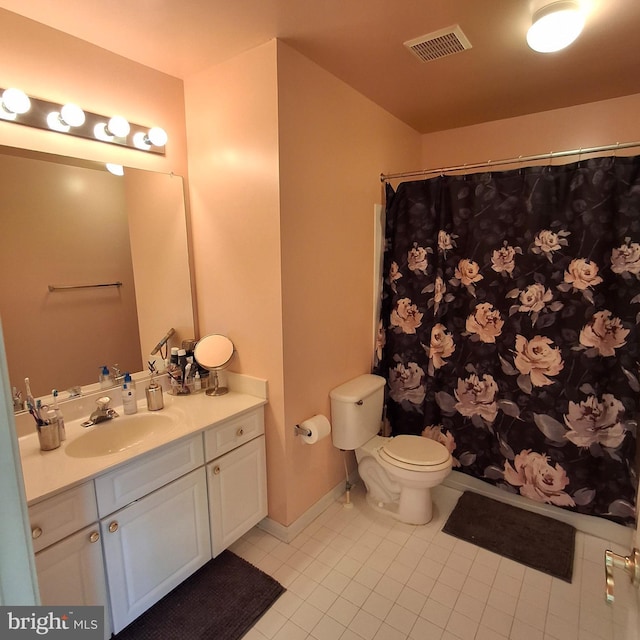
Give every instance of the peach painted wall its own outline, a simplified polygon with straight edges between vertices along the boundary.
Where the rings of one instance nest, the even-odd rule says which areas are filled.
[[[294,425],[319,412],[330,417],[329,390],[345,381],[370,370],[373,352],[372,316],[373,312],[374,204],[382,202],[379,173],[392,168],[416,166],[420,152],[420,135],[286,44],[278,42],[278,78],[284,357],[285,425],[288,489],[287,523],[294,520],[345,478],[342,455],[328,438],[310,446],[292,434]]]
[[[571,150],[640,140],[640,126],[638,118],[640,111],[640,93],[630,96],[576,106],[429,134],[422,136],[422,155],[421,166],[415,169],[446,166],[541,154],[553,151]],[[575,162],[577,157],[554,159],[552,163]],[[638,154],[637,149],[620,151],[620,155]]]
[[[379,173],[389,166],[413,167],[421,154],[419,135],[287,46],[274,40],[185,81],[193,238],[201,333],[220,332],[230,335],[239,352],[230,369],[269,379],[269,404],[266,415],[269,516],[285,526],[293,522],[344,478],[341,456],[328,439],[310,448],[293,435],[294,424],[318,412],[329,414],[328,390],[346,379],[369,370],[372,355],[373,257],[374,203],[380,201]],[[340,299],[336,286],[345,292]]]
[[[231,338],[238,351],[230,370],[268,379],[269,401],[265,411],[268,476],[268,498],[271,517],[282,522],[286,515],[287,492],[286,481],[287,462],[284,457],[283,408],[281,278],[277,127],[276,42],[272,41],[187,79],[185,87],[190,174],[190,197],[194,260],[198,294],[198,318],[201,334],[223,333]]]

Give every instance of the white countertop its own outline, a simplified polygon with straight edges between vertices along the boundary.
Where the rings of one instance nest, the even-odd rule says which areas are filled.
[[[165,414],[177,418],[171,428],[154,430],[152,434],[125,450],[93,457],[72,457],[64,451],[72,442],[92,429],[100,429],[102,425],[108,425],[110,421],[87,428],[81,426],[81,422],[89,416],[69,422],[65,421],[67,438],[57,450],[41,451],[36,431],[19,438],[19,443],[27,502],[30,505],[63,490],[92,479],[152,450],[202,431],[232,417],[265,405],[267,398],[241,392],[231,391],[223,396],[211,397],[202,393],[184,396],[174,396],[164,393],[164,409],[148,413],[143,393],[138,405],[138,413]],[[113,406],[123,416],[122,406]],[[121,418],[113,418],[114,422]]]

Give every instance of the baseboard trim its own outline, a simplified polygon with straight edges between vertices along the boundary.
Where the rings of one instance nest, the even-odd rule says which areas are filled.
[[[565,522],[573,526],[579,531],[620,545],[624,548],[632,548],[634,529],[598,517],[575,513],[544,504],[539,504],[515,494],[510,494],[490,484],[461,472],[452,473],[444,480],[443,485],[459,491],[470,490],[488,497]],[[266,516],[257,526],[283,542],[290,543],[314,520],[330,506],[344,495],[346,484],[342,481],[288,526],[286,526]],[[353,484],[360,480],[356,470],[349,475],[349,481]]]
[[[261,529],[285,543],[290,543],[314,520],[326,510],[330,505],[338,500],[345,492],[345,481],[343,480],[330,491],[322,497],[290,525],[286,526],[268,517],[259,522],[257,526]],[[349,479],[350,483],[354,484],[359,478],[356,470],[350,474]]]

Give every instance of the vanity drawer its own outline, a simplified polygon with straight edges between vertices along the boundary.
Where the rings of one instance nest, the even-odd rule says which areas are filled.
[[[203,449],[200,435],[196,434],[188,439],[152,452],[113,471],[95,479],[96,493],[99,517],[101,518],[148,494],[203,464]]]
[[[28,511],[32,534],[34,552],[37,552],[66,537],[97,520],[97,510],[93,482],[87,482],[29,507]]]
[[[209,461],[243,444],[264,433],[264,409],[260,408],[224,422],[204,432],[205,460]]]

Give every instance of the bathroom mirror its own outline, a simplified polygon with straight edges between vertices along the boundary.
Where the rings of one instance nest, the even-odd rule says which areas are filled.
[[[209,387],[206,392],[206,395],[217,396],[227,393],[228,389],[219,385],[217,372],[227,367],[232,359],[235,352],[234,346],[231,340],[225,336],[218,334],[212,334],[202,338],[196,345],[194,352],[194,357],[197,363],[211,372],[212,380]]]
[[[29,376],[34,396],[43,396],[58,388],[64,400],[68,388],[96,383],[102,365],[118,365],[121,371],[146,371],[147,361],[160,357],[149,355],[169,325],[177,330],[171,344],[179,345],[181,340],[195,337],[192,291],[187,240],[187,227],[182,177],[125,167],[123,176],[113,175],[100,163],[0,146],[0,305],[11,385],[24,392],[24,378]]]

